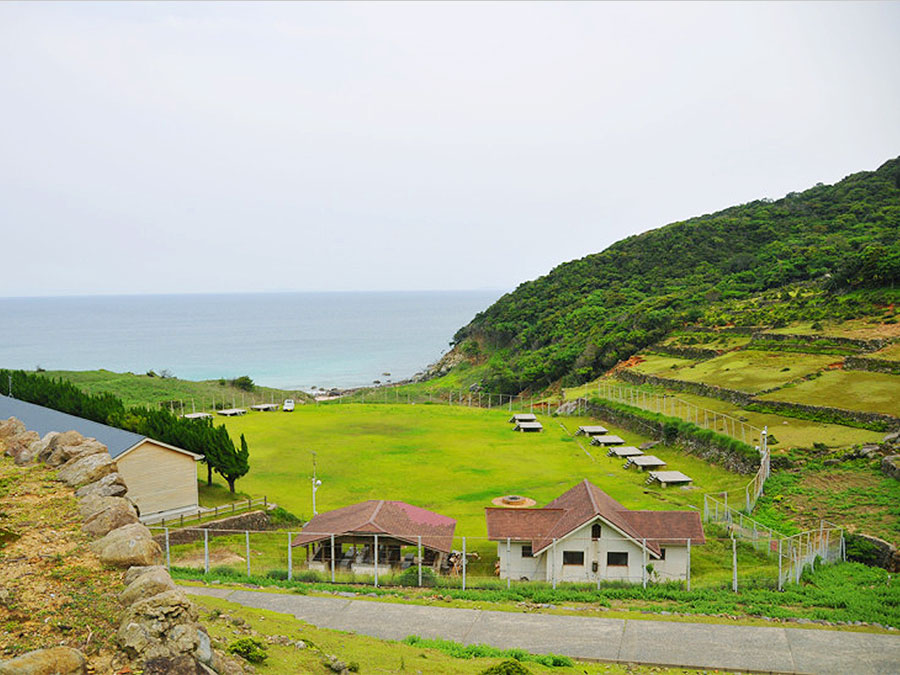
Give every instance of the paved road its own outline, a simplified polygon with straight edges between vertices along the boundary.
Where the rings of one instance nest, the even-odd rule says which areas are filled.
[[[320,627],[349,631],[385,639],[400,640],[413,633],[428,638],[445,638],[465,644],[481,643],[503,648],[521,648],[534,653],[556,653],[584,659],[699,668],[784,673],[900,674],[900,636],[825,630],[612,619],[559,615],[531,614],[373,602],[344,598],[318,597],[215,588],[185,586],[186,593],[218,597],[250,607],[283,612]]]

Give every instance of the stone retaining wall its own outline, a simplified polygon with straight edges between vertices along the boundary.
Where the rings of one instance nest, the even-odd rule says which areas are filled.
[[[756,473],[759,466],[759,458],[755,462],[750,458],[724,446],[714,440],[701,439],[679,431],[675,438],[668,441],[707,461],[717,464],[737,473],[748,474]],[[664,439],[664,423],[647,419],[637,414],[621,410],[594,400],[586,403],[589,415],[604,419],[618,426],[643,435],[649,435],[657,439]]]
[[[752,334],[752,340],[783,341],[787,341],[805,343],[811,343],[822,340],[826,340],[837,345],[844,345],[856,347],[866,351],[874,351],[882,348],[888,345],[892,340],[887,338],[881,339],[867,339],[830,336],[819,334],[806,335],[800,334],[790,334],[772,333],[761,331]]]
[[[900,361],[895,361],[870,357],[849,356],[844,359],[844,369],[882,373],[894,375],[900,375]]]
[[[647,349],[648,352],[663,355],[689,359],[703,360],[713,358],[724,353],[723,351],[719,350],[695,347],[667,345],[654,345]]]
[[[806,419],[880,431],[885,431],[900,428],[900,418],[887,414],[848,410],[832,407],[802,404],[784,401],[766,400],[753,398],[748,405],[744,406],[747,410],[759,412],[767,412],[795,418]]]
[[[647,384],[726,401],[740,406],[747,405],[754,395],[747,392],[694,382],[662,377],[635,372],[629,369],[624,369],[617,372],[617,376],[624,381],[634,384]]]

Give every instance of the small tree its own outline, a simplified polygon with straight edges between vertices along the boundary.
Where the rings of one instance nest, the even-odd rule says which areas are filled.
[[[220,427],[228,441],[228,446],[219,446],[223,450],[217,459],[217,464],[212,468],[227,481],[231,493],[235,493],[235,483],[237,479],[247,474],[249,470],[249,449],[243,433],[240,439],[240,450],[235,448],[224,427]]]

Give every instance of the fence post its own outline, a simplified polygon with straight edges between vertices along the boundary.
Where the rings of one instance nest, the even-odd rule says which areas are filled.
[[[208,574],[209,572],[209,557],[208,534],[209,530],[204,527],[204,563],[205,573]]]
[[[687,540],[686,554],[687,556],[686,569],[686,581],[687,591],[691,591],[691,540],[689,537]]]
[[[511,540],[508,536],[506,544],[507,573],[507,588],[509,589],[511,585],[510,577],[511,578],[510,572],[511,564]]]
[[[732,533],[732,564],[733,568],[732,581],[732,587],[734,592],[738,591],[737,561],[736,540]]]
[[[709,516],[708,497],[705,493],[703,496],[704,504],[704,521],[707,522],[709,521]]]
[[[783,587],[782,576],[782,545],[783,539],[778,539],[778,577],[777,590],[781,592]]]
[[[331,565],[331,579],[332,583],[335,583],[335,539],[334,534],[331,534],[330,539]]]
[[[842,562],[846,562],[847,559],[846,554],[846,544],[844,535],[844,531],[842,528],[840,531],[840,554]]]
[[[291,581],[292,579],[292,555],[291,538],[291,534],[289,531],[287,534],[287,543],[288,565],[288,580]]]
[[[466,538],[464,535],[462,538],[462,590],[465,591],[466,589],[466,575],[467,569],[466,546]]]
[[[647,559],[648,559],[646,543],[646,538],[642,538],[642,587],[646,589],[647,585],[647,566],[648,564]]]
[[[165,544],[166,564],[167,570],[171,571],[170,558],[169,530],[168,526],[165,530]]]
[[[422,538],[420,534],[418,537],[418,554],[417,558],[418,562],[418,586],[421,587],[422,585]]]
[[[552,577],[552,586],[555,591],[557,586],[556,569],[556,538],[553,538],[552,545],[553,560]]]
[[[251,575],[250,550],[250,542],[249,531],[245,531],[245,538],[246,560],[247,576],[250,577]]]
[[[748,514],[751,512],[750,496],[749,491],[749,483],[745,488],[745,496],[746,510]]]
[[[379,561],[378,550],[378,536],[376,533],[374,536],[374,558],[375,566],[374,581],[374,585],[377,589],[379,576],[378,575],[378,565]]]

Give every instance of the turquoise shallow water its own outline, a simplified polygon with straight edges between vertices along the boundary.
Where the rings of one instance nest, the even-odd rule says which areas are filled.
[[[0,298],[0,367],[81,370],[104,368],[115,371],[140,373],[167,369],[180,378],[199,380],[248,374],[259,384],[286,388],[347,387],[368,384],[389,372],[393,380],[408,378],[439,358],[457,329],[498,298],[502,291],[452,291],[444,292],[294,293],[150,296],[101,296],[54,298]]]

